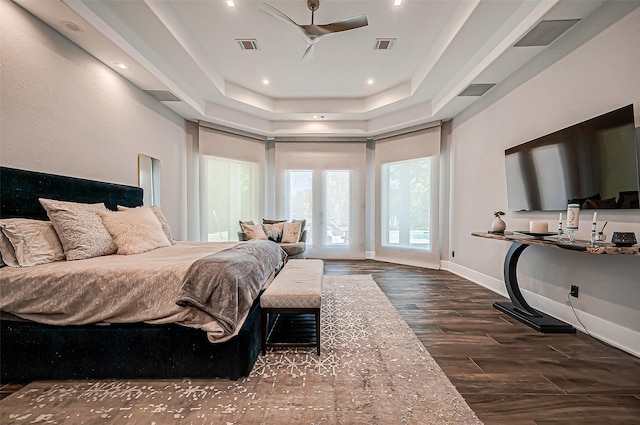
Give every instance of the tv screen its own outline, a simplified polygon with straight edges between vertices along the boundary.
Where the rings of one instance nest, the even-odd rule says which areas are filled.
[[[634,120],[633,104],[624,107],[506,150],[505,155],[509,211],[553,211],[564,210],[569,203],[578,203],[584,209],[639,209],[640,174],[639,169],[639,149]]]

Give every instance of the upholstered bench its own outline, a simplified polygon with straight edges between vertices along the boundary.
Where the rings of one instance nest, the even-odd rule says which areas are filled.
[[[260,297],[260,303],[262,311],[262,353],[265,354],[267,346],[285,345],[290,346],[316,346],[318,356],[320,352],[320,318],[322,294],[323,261],[315,259],[290,259]],[[271,313],[276,314],[315,314],[315,343],[304,342],[292,343],[269,343],[267,331],[269,318]]]

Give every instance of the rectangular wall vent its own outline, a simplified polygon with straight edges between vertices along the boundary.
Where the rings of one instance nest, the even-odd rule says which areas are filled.
[[[256,39],[236,39],[236,41],[241,49],[244,50],[259,50],[258,46],[257,41]]]
[[[180,101],[180,99],[172,93],[170,91],[164,90],[144,90],[144,92],[155,98],[157,100],[161,102],[172,101]]]
[[[568,20],[548,20],[540,22],[527,33],[517,42],[514,45],[514,47],[542,47],[547,46],[553,42],[577,23],[581,20],[577,19],[570,19]]]
[[[376,50],[391,50],[395,44],[396,40],[395,38],[377,38],[374,45],[373,49]]]
[[[497,84],[493,83],[477,83],[475,84],[471,84],[464,89],[458,96],[482,96]]]

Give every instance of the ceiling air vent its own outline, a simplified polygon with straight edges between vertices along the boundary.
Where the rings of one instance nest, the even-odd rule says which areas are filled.
[[[482,96],[497,84],[491,83],[477,83],[475,84],[471,84],[464,89],[458,96]]]
[[[244,50],[258,50],[257,40],[255,39],[236,39],[236,41],[241,49]]]
[[[376,50],[391,50],[395,44],[396,40],[395,38],[377,38],[374,45],[373,49]]]
[[[157,100],[161,102],[172,101],[180,101],[180,99],[174,95],[174,94],[169,91],[163,90],[144,90],[145,92],[146,93],[153,97]]]
[[[519,41],[514,44],[514,47],[541,47],[549,45],[567,31],[578,22],[581,20],[577,19],[570,19],[568,20],[548,20],[540,22],[521,38]]]

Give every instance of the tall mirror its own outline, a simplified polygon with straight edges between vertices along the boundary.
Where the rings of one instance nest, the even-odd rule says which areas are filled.
[[[161,201],[160,178],[161,174],[160,169],[160,160],[144,154],[138,154],[139,178],[138,186],[143,189],[143,206],[149,206],[156,205],[161,208]]]

